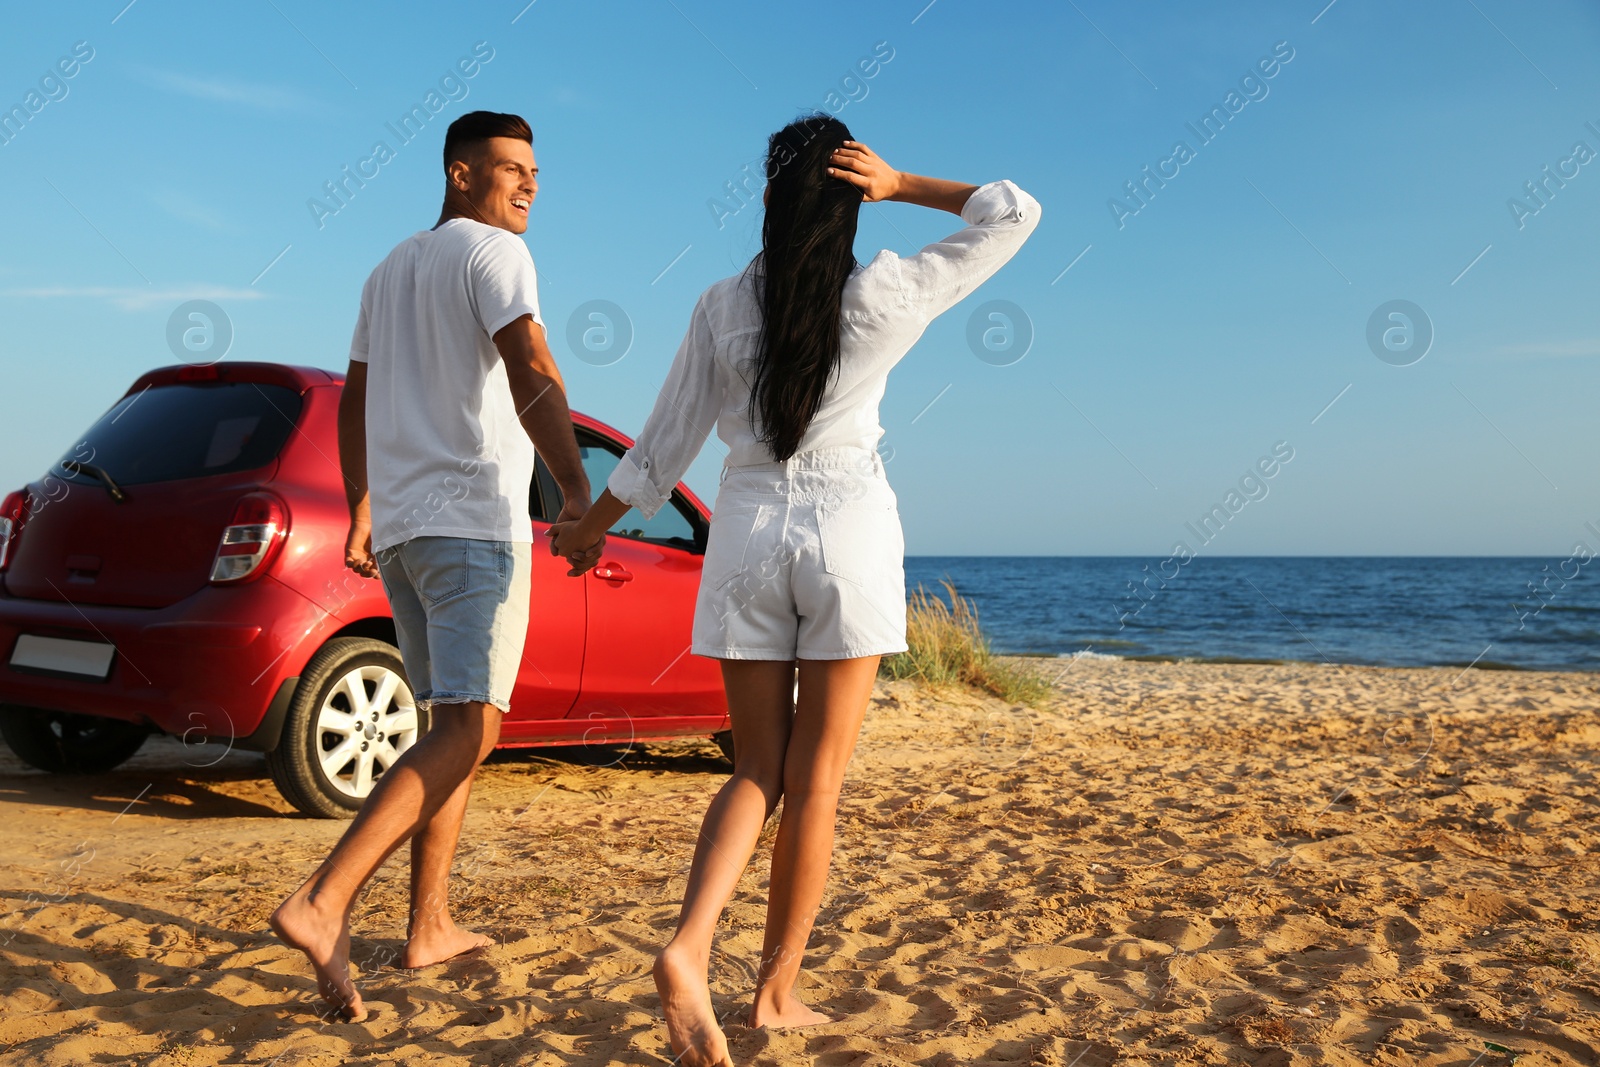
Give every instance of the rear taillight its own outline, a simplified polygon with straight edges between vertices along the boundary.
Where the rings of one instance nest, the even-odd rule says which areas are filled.
[[[29,493],[24,489],[9,494],[0,505],[0,572],[6,570],[14,554],[17,541],[28,514]]]
[[[211,572],[210,581],[217,584],[237,583],[257,577],[268,569],[281,549],[288,533],[288,516],[286,507],[277,497],[264,493],[252,493],[241,498],[237,504],[232,519],[223,532]]]

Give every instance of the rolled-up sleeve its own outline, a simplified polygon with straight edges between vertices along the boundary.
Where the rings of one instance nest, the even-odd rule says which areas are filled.
[[[712,337],[703,296],[695,308],[688,329],[650,415],[635,441],[608,478],[607,487],[615,498],[638,509],[647,519],[653,516],[666,501],[706,441],[722,408],[722,390],[717,379]]]
[[[899,262],[901,293],[907,307],[925,321],[930,321],[956,304],[999,270],[1020,248],[1038,225],[1042,209],[1034,198],[1008,179],[984,184],[970,195],[960,214],[967,225],[950,236]]]

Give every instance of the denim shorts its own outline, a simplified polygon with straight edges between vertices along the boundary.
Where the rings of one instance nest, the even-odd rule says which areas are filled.
[[[529,625],[531,544],[452,537],[419,536],[378,553],[381,580],[390,604],[406,674],[419,706],[483,701],[508,712]]]
[[[841,447],[805,451],[784,462],[726,467],[712,516],[692,635],[692,652],[710,658],[768,660],[857,658],[905,651],[906,607],[903,536],[895,498],[876,453],[862,448]]]

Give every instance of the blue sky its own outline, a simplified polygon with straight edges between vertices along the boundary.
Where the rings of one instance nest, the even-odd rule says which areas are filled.
[[[1569,554],[1586,521],[1600,520],[1600,472],[1592,457],[1600,376],[1599,159],[1583,162],[1576,143],[1600,153],[1600,11],[1592,3],[1453,0],[1405,5],[1349,0],[1197,6],[901,0],[788,7],[695,0],[417,4],[115,0],[12,11],[0,47],[0,106],[38,108],[0,144],[0,190],[11,207],[0,266],[6,404],[0,426],[0,489],[35,479],[147,367],[169,363],[168,316],[190,298],[219,304],[235,333],[228,357],[343,367],[362,280],[391,246],[437,217],[444,126],[471,108],[518,111],[532,122],[542,179],[528,234],[553,342],[576,407],[631,431],[643,422],[701,289],[742,267],[759,244],[758,209],[735,211],[724,186],[761,153],[767,133],[807,108],[833,110],[896,167],[977,182],[1010,177],[1043,202],[1043,225],[1003,273],[932,326],[892,378],[883,408],[884,448],[913,554],[1165,554],[1280,441],[1294,451],[1204,551],[1217,554]],[[955,228],[952,217],[892,203],[864,208],[858,254],[909,252]],[[623,308],[634,335],[624,358],[579,360],[566,340],[570,316],[595,299]],[[1373,312],[1398,299],[1419,307],[1433,329],[1431,348],[1378,357],[1366,339]],[[1032,347],[976,355],[968,323],[994,300],[1019,308]],[[371,157],[380,139],[393,154],[339,206],[322,188]],[[433,91],[437,107],[409,144],[388,128]],[[720,452],[713,441],[688,478],[701,491],[714,488]],[[1135,202],[1123,188],[1147,167],[1170,176]],[[1189,127],[1221,109],[1209,142]]]

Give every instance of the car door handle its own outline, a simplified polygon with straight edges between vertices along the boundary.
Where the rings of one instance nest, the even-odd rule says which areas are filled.
[[[619,565],[610,563],[602,563],[593,570],[596,577],[604,580],[622,582],[631,581],[634,576],[627,570]]]

